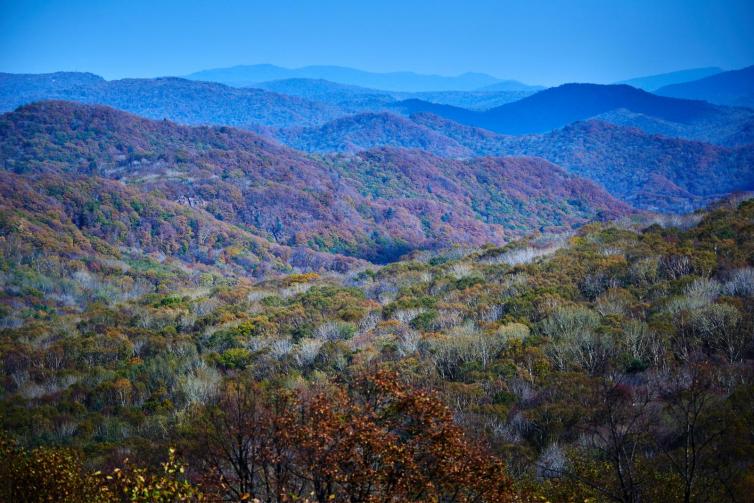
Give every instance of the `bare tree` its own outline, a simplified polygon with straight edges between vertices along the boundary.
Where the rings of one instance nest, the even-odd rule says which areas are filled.
[[[712,455],[726,428],[726,421],[720,421],[716,414],[720,411],[721,398],[714,388],[714,381],[711,369],[706,364],[697,364],[680,369],[660,379],[655,383],[662,400],[662,413],[664,420],[664,428],[655,439],[656,446],[666,461],[670,471],[676,475],[681,482],[680,492],[684,503],[695,501],[709,501],[710,494],[713,490],[709,477],[709,472],[714,470],[715,460]]]

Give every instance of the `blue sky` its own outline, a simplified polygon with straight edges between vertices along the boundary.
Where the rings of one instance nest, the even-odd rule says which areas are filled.
[[[78,0],[14,1],[0,0],[0,71],[37,73],[61,70],[91,71],[109,78],[183,75],[200,69],[265,62],[291,67],[313,64],[333,64],[375,71],[407,70],[448,75],[474,71],[545,85],[576,81],[605,83],[632,77],[699,66],[720,66],[730,69],[754,64],[754,1],[643,0],[499,1],[474,0],[456,1],[311,1],[165,0],[84,1]]]

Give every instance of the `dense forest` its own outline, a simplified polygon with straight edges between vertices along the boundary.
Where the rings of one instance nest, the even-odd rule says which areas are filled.
[[[65,207],[68,215],[81,226],[103,228],[112,240],[132,246],[134,226],[146,223],[133,215],[133,206],[115,204],[111,209],[102,208],[96,199],[70,201],[80,190],[68,190],[60,184],[76,182],[123,186],[169,205],[180,203],[182,208],[251,233],[281,246],[341,254],[377,262],[388,262],[411,250],[463,243],[481,245],[490,242],[499,244],[536,230],[549,230],[581,225],[595,218],[607,218],[630,214],[631,209],[588,180],[572,175],[542,159],[522,158],[454,160],[438,158],[425,152],[391,148],[377,149],[351,156],[312,157],[276,144],[253,133],[225,127],[185,127],[166,121],[151,121],[109,108],[68,102],[39,102],[0,117],[0,153],[3,170],[27,182],[40,194],[36,199]],[[171,233],[175,239],[187,239],[192,235],[184,231]],[[7,205],[22,211],[25,203],[8,201]],[[7,198],[18,197],[17,191],[6,191]],[[109,220],[122,221],[115,229]],[[175,226],[173,218],[163,224]],[[163,222],[153,224],[155,231]]]
[[[730,202],[696,215],[639,224],[594,223],[569,236],[536,236],[504,246],[416,252],[398,262],[340,272],[280,274],[256,282],[226,274],[222,282],[206,272],[200,281],[187,265],[173,270],[152,260],[130,265],[103,259],[94,274],[83,261],[38,253],[11,254],[23,237],[3,233],[2,280],[7,307],[18,297],[16,313],[5,312],[0,341],[3,374],[1,426],[15,437],[2,440],[3,456],[1,498],[10,501],[192,501],[197,500],[327,501],[747,501],[753,484],[752,334],[754,323],[754,201]],[[49,306],[45,301],[50,284],[66,285],[67,308]],[[108,287],[128,282],[140,285],[127,296],[109,294]]]
[[[620,84],[567,83],[546,89],[475,73],[449,77],[399,72],[381,74],[330,66],[298,68],[252,65],[198,72],[188,76],[110,80],[88,73],[0,74],[0,230],[0,502],[506,503],[676,503],[749,502],[754,491],[754,112],[749,107],[752,70],[692,69],[630,80],[664,86],[667,96]]]
[[[598,119],[576,122],[545,134],[517,136],[504,135],[450,121],[428,113],[418,113],[407,118],[387,113],[364,113],[337,119],[318,127],[282,129],[275,133],[279,140],[297,149],[312,152],[356,152],[382,146],[420,149],[441,157],[468,158],[483,156],[537,156],[558,165],[572,173],[600,184],[612,195],[642,209],[669,212],[686,212],[705,207],[725,193],[750,188],[754,182],[750,168],[754,158],[754,151],[749,134],[730,123],[704,128],[720,134],[727,132],[732,140],[725,146],[651,134],[636,128],[617,125]]]

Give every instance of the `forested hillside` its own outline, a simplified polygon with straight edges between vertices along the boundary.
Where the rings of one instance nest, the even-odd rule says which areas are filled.
[[[687,502],[746,501],[752,491],[754,355],[754,203],[746,197],[754,187],[751,111],[657,97],[626,87],[578,86],[541,93],[491,113],[465,110],[462,114],[532,121],[551,108],[544,134],[505,135],[427,113],[400,116],[388,95],[325,82],[283,81],[265,86],[287,94],[170,78],[110,81],[77,73],[1,78],[6,106],[51,94],[80,101],[40,101],[0,115],[0,432],[0,501],[160,501],[361,502]],[[437,91],[435,99],[496,99],[482,94]],[[592,104],[563,103],[564,91]]]
[[[386,112],[357,114],[318,125],[264,131],[313,154],[300,152],[248,131],[224,126],[188,126],[142,118],[104,106],[45,100],[0,116],[0,422],[1,484],[0,500],[129,501],[403,502],[606,501],[744,501],[750,492],[754,445],[750,439],[754,318],[754,204],[741,194],[753,187],[751,145],[727,147],[657,135],[596,120],[578,122],[542,135],[507,136],[426,114],[403,117]],[[639,212],[634,208],[682,212],[704,207],[699,213],[672,216]]]
[[[277,243],[354,256],[378,262],[395,259],[408,250],[460,244],[502,243],[535,230],[569,229],[594,219],[627,214],[632,210],[589,181],[574,176],[545,161],[528,158],[453,160],[439,158],[423,152],[391,149],[371,151],[355,156],[310,157],[270,142],[254,134],[230,128],[190,128],[163,121],[150,121],[108,108],[63,102],[45,102],[21,108],[0,118],[0,148],[5,170],[29,177],[90,175],[117,180],[138,190],[177,202]]]
[[[537,2],[526,1],[188,2],[43,0],[0,5],[0,503],[749,503],[754,496],[754,107],[754,5],[751,1]]]
[[[345,114],[338,107],[305,99],[252,88],[235,88],[216,83],[198,82],[172,77],[149,79],[126,79],[107,81],[95,75],[66,72],[44,75],[26,75],[0,74],[0,111],[5,112],[36,101],[56,99],[111,106],[129,112],[157,120],[168,119],[185,124],[210,124],[232,126],[253,129],[263,126],[287,127],[319,124]]]
[[[749,473],[754,451],[750,437],[754,307],[754,202],[724,205],[708,213],[640,228],[605,224],[588,225],[571,238],[530,239],[505,246],[417,253],[405,260],[344,275],[293,274],[257,283],[229,277],[225,282],[187,281],[184,271],[107,262],[97,270],[106,283],[132,278],[142,288],[117,298],[110,295],[66,312],[41,307],[4,314],[0,353],[4,374],[1,425],[26,444],[70,447],[87,453],[87,467],[48,446],[30,453],[4,442],[4,457],[18,461],[4,467],[3,498],[23,490],[45,495],[34,473],[57,476],[77,495],[96,490],[104,502],[113,491],[157,491],[286,502],[287,494],[308,495],[314,501],[350,501],[359,493],[365,500],[531,501],[632,501],[745,500],[752,488]],[[18,273],[50,272],[67,251],[11,257],[4,237],[3,282],[7,300],[22,293],[10,280]],[[88,466],[108,467],[128,456],[138,464],[109,480]],[[85,262],[76,265],[67,292],[94,279]],[[165,457],[171,445],[178,456],[160,471],[137,471]],[[138,275],[160,275],[165,289],[145,283]],[[14,466],[39,470],[47,462],[51,468],[14,478]]]
[[[590,179],[606,188],[612,195],[636,207],[656,211],[682,212],[700,208],[729,193],[754,189],[754,148],[751,144],[729,147],[644,133],[638,128],[619,126],[596,120],[577,122],[545,134],[516,136],[498,134],[490,131],[460,124],[429,113],[419,113],[407,118],[383,112],[379,114],[359,114],[335,120],[321,126],[285,129],[277,132],[277,138],[294,148],[312,152],[336,151],[354,152],[379,146],[418,148],[442,157],[459,157],[520,155],[541,157],[577,175]],[[742,130],[741,142],[746,143],[747,132]]]

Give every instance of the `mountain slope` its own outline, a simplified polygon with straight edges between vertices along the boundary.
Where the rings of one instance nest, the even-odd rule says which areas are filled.
[[[724,72],[694,81],[665,86],[655,91],[660,95],[686,99],[704,100],[713,103],[724,105],[754,107],[754,65],[738,70]]]
[[[236,86],[245,86],[260,82],[285,79],[323,79],[337,83],[390,91],[408,92],[458,90],[472,90],[499,82],[496,78],[485,74],[475,73],[467,73],[453,77],[419,74],[411,72],[400,72],[378,73],[337,66],[312,66],[290,69],[267,64],[260,65],[244,65],[226,68],[204,70],[187,75],[188,79],[218,82]]]
[[[538,228],[571,228],[597,216],[623,215],[630,209],[588,181],[575,177],[544,161],[525,159],[454,161],[417,151],[395,150],[315,159],[269,142],[254,134],[229,128],[184,127],[165,121],[150,121],[104,107],[62,102],[41,102],[4,115],[0,121],[0,153],[4,170],[29,176],[49,175],[70,176],[85,174],[114,179],[174,202],[197,208],[216,219],[246,229],[273,242],[360,257],[379,262],[391,260],[409,249],[461,243],[503,242]]]
[[[365,264],[353,258],[326,254],[304,249],[294,249],[269,242],[240,228],[218,220],[199,208],[165,199],[156,194],[143,192],[136,186],[128,186],[118,181],[92,175],[53,172],[15,173],[0,170],[0,212],[3,216],[2,225],[8,239],[14,239],[17,245],[64,255],[71,259],[101,259],[161,260],[167,257],[177,266],[189,265],[193,271],[214,273],[228,277],[252,276],[263,277],[276,272],[289,272],[294,267],[310,270],[346,270]]]
[[[352,175],[352,182],[362,195],[395,202],[405,200],[410,212],[422,214],[425,208],[436,205],[444,211],[440,219],[450,225],[442,230],[445,235],[441,240],[454,243],[478,242],[473,229],[465,227],[469,221],[464,214],[473,214],[494,228],[500,228],[505,235],[525,235],[533,229],[552,232],[581,220],[581,215],[591,214],[600,219],[628,214],[628,207],[607,195],[602,188],[584,179],[570,175],[563,169],[542,159],[528,157],[476,158],[463,161],[436,158],[421,151],[385,148],[365,151],[355,156],[351,162],[341,168],[344,176]],[[455,236],[460,233],[467,241],[460,240]]]
[[[321,79],[292,78],[258,83],[248,86],[290,96],[294,96],[336,107],[341,110],[353,113],[365,111],[373,111],[386,110],[388,106],[396,101],[396,97],[389,92],[332,82]]]
[[[439,104],[444,104],[477,110],[484,110],[521,99],[535,93],[539,88],[521,85],[506,85],[500,90],[493,90],[449,91],[403,92],[391,92],[337,83],[321,79],[292,78],[256,83],[249,86],[338,106],[343,109],[355,112],[368,111],[384,111],[397,100],[418,99]]]
[[[101,77],[90,73],[72,72],[56,72],[47,74],[20,74],[0,73],[0,110],[5,111],[11,110],[23,104],[51,97],[55,93],[62,93],[74,88],[91,88],[102,84],[106,81]]]
[[[722,68],[716,67],[703,67],[646,76],[634,78],[618,82],[615,84],[624,84],[651,92],[665,86],[687,82],[703,78],[723,72]]]
[[[257,89],[238,89],[215,83],[199,82],[175,78],[105,80],[90,74],[59,74],[29,75],[0,74],[0,111],[9,111],[26,103],[46,99],[62,99],[109,106],[154,119],[165,118],[187,124],[215,124],[249,128],[260,126],[288,127],[296,125],[303,126],[318,124],[345,114],[334,106]]]
[[[363,113],[340,118],[320,126],[310,128],[281,130],[276,137],[286,144],[300,150],[311,152],[354,152],[380,146],[394,146],[419,149],[444,157],[462,157],[472,155],[471,151],[445,136],[418,124],[404,117],[389,113]]]
[[[248,87],[263,89],[283,94],[302,97],[316,101],[335,102],[360,96],[373,96],[393,101],[393,94],[389,92],[352,85],[342,84],[323,79],[291,78],[256,83]]]
[[[485,111],[476,112],[454,107],[429,104],[418,100],[408,100],[397,105],[406,113],[428,112],[442,116],[454,121],[508,134],[524,134],[545,132],[565,125],[575,121],[585,119],[617,109],[624,109],[669,121],[686,123],[701,119],[715,112],[714,106],[704,103],[656,96],[625,85],[566,84],[555,88],[547,89],[521,100]]]
[[[516,137],[497,134],[487,130],[462,125],[431,114],[416,114],[409,119],[390,114],[363,114],[336,120],[321,127],[279,131],[277,138],[296,148],[315,152],[328,151],[352,152],[380,146],[421,148],[439,156],[458,157],[514,155],[541,157],[603,185],[612,194],[640,208],[664,211],[687,211],[704,206],[712,200],[730,192],[754,189],[754,145],[732,148],[648,134],[636,128],[623,127],[596,120],[575,123],[545,134]]]
[[[602,184],[614,195],[638,207],[655,210],[689,210],[705,206],[712,200],[731,192],[754,189],[754,145],[732,149],[698,142],[649,135],[637,129],[621,127],[597,121],[576,123],[536,138],[518,140],[516,145],[506,151],[510,154],[538,155],[567,167],[571,172],[587,177]]]
[[[614,124],[637,128],[648,133],[697,141],[732,147],[746,145],[754,142],[754,136],[749,126],[754,120],[754,111],[744,108],[718,106],[715,110],[699,119],[689,122],[676,122],[662,119],[645,114],[632,112],[625,109],[617,109],[591,118]]]
[[[488,108],[513,101],[530,94],[524,91],[486,92],[466,91],[452,91],[417,93],[395,93],[336,83],[320,79],[289,79],[263,82],[247,88],[235,88],[216,83],[195,81],[175,78],[105,80],[95,75],[71,72],[34,75],[0,74],[0,111],[10,111],[22,105],[45,99],[62,99],[110,106],[153,119],[165,118],[185,124],[202,124],[227,125],[257,131],[282,127],[311,127],[351,113],[387,111],[399,99],[418,97],[439,103],[449,103],[477,108]]]
[[[532,155],[542,157],[603,185],[615,196],[625,200],[638,207],[655,210],[685,211],[703,206],[711,199],[726,193],[754,188],[754,145],[731,148],[648,134],[638,129],[619,126],[599,121],[578,122],[546,134],[515,137],[500,135],[487,131],[460,125],[428,114],[413,116],[414,121],[450,138],[479,155]]]
[[[406,93],[395,96],[403,100],[410,99],[416,99],[442,105],[446,105],[479,111],[486,110],[517,101],[533,94],[538,91],[535,89],[530,90],[487,90],[465,91],[447,91]]]

